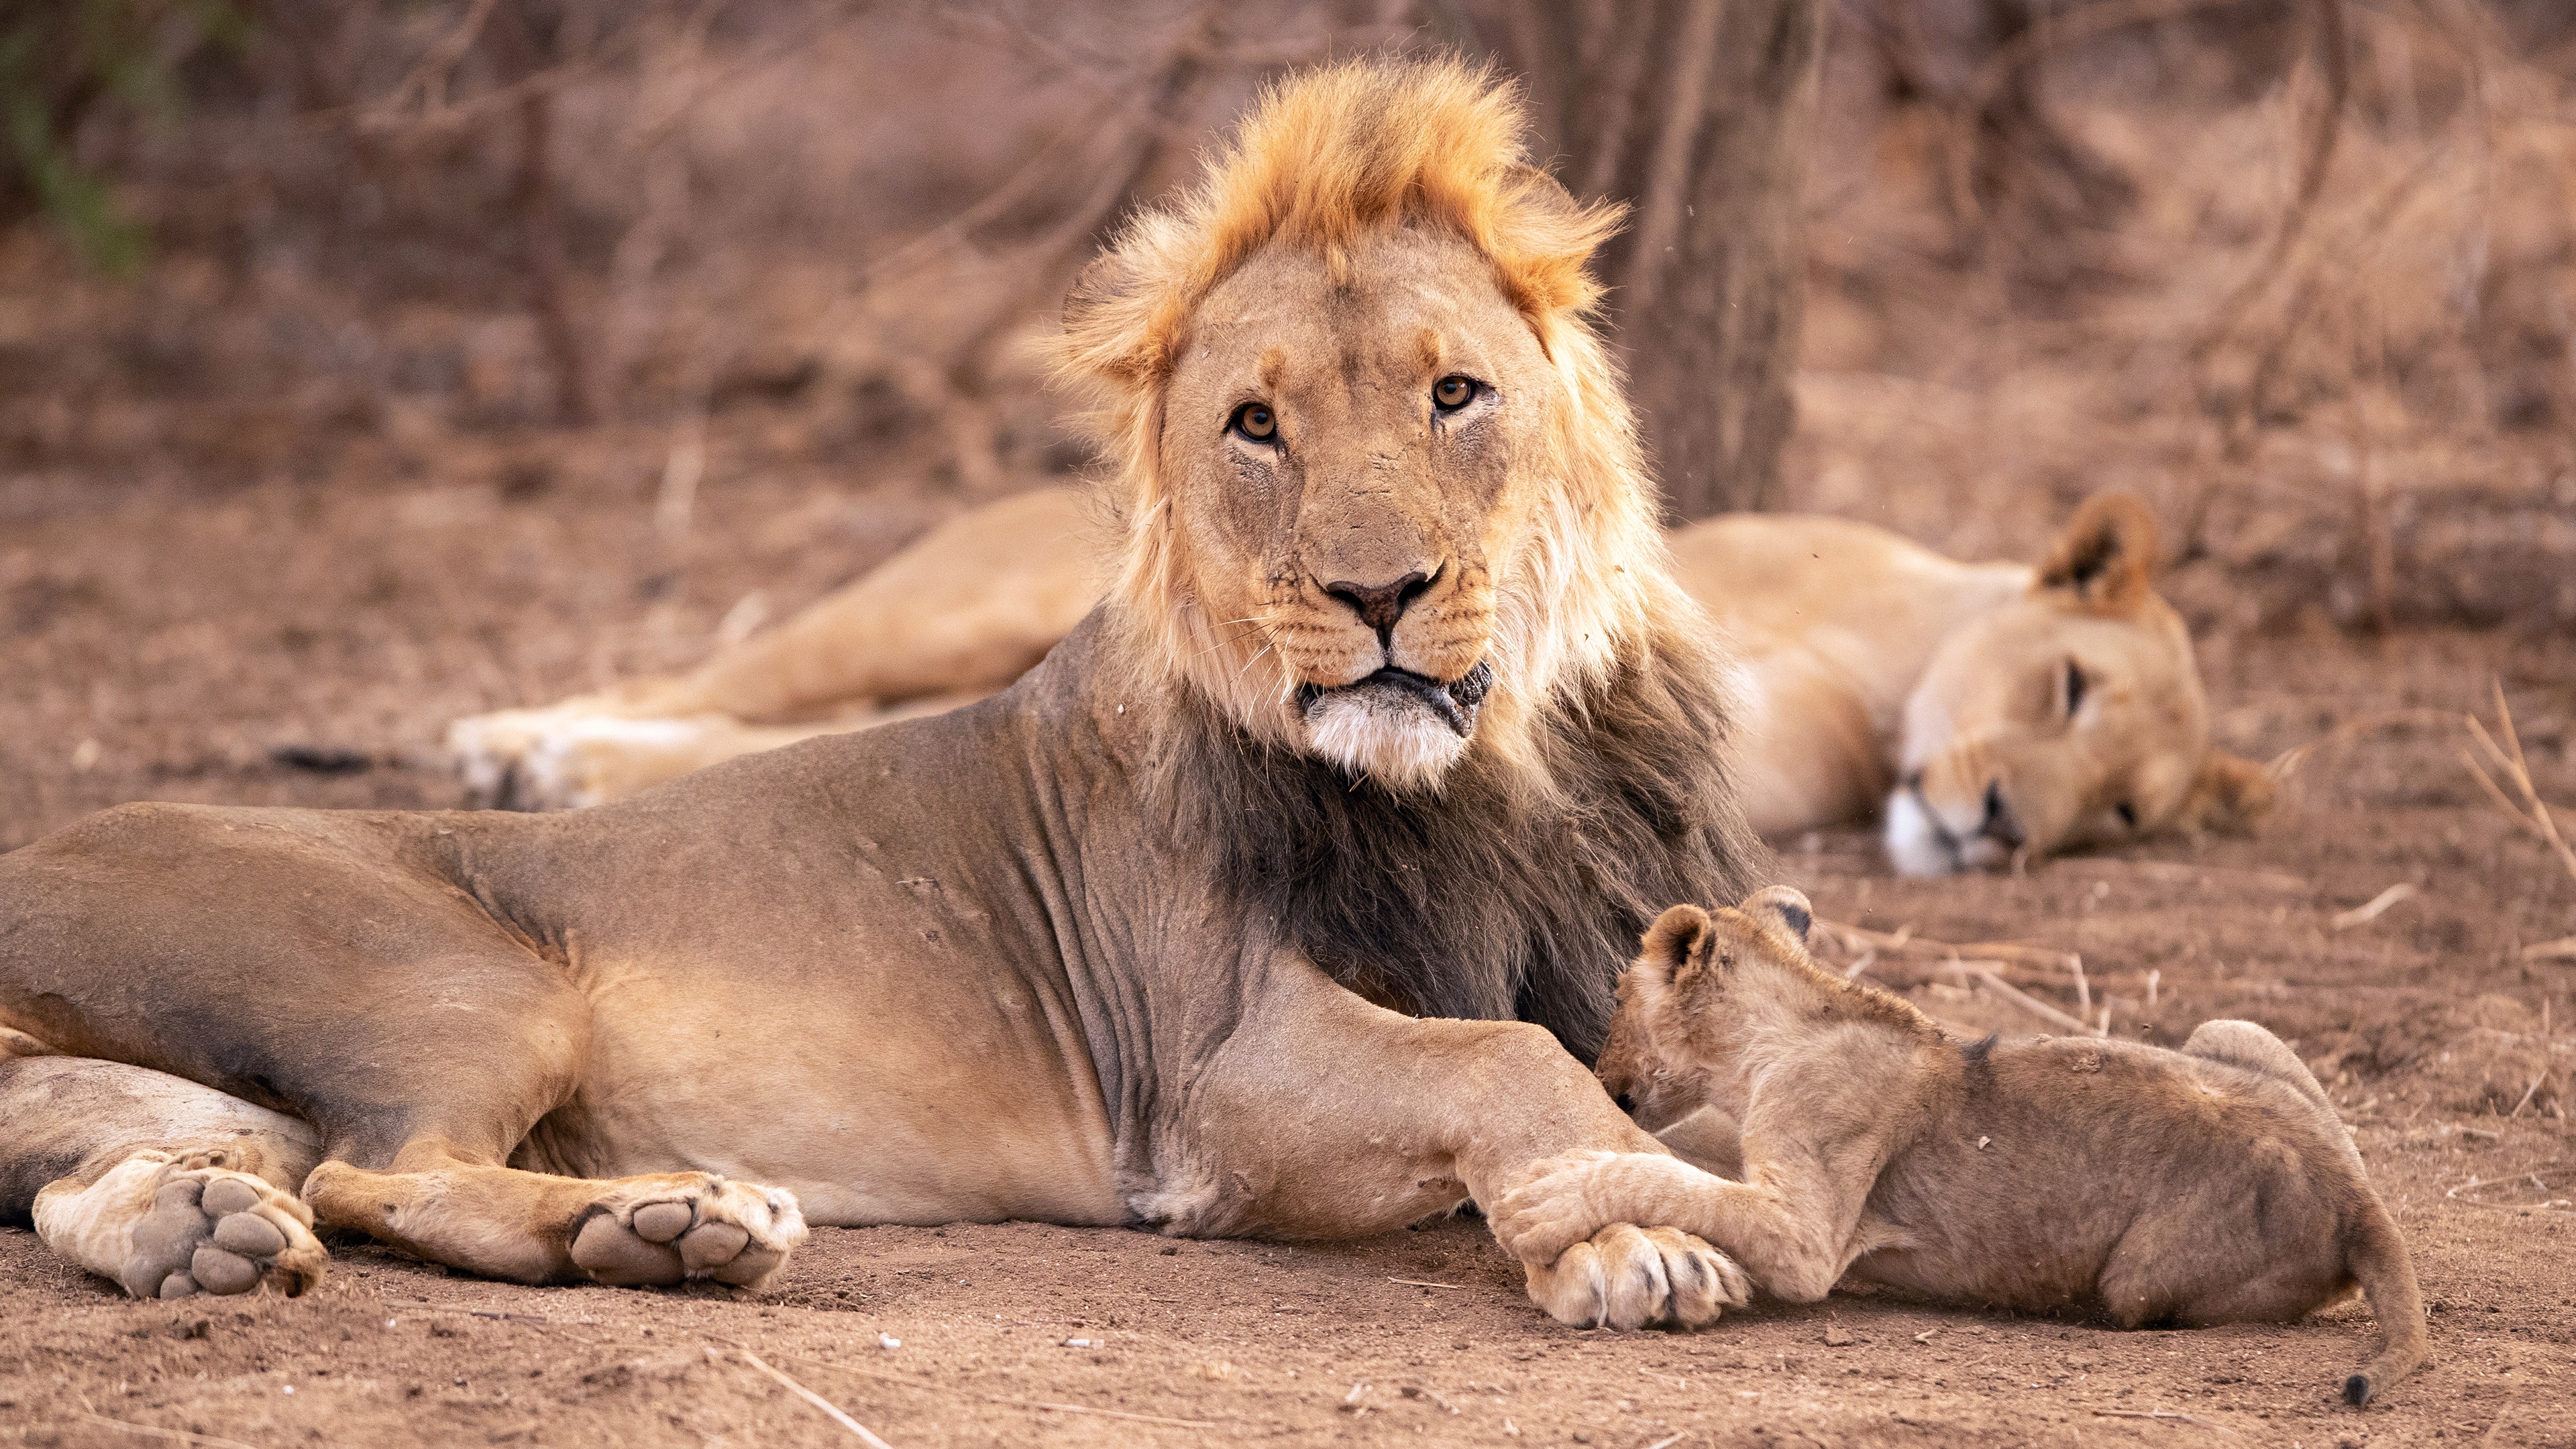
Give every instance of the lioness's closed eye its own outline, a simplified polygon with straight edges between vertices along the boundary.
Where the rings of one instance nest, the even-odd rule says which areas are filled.
[[[1581,1239],[1594,1218],[1649,1217],[1683,1227],[1737,1258],[1760,1288],[1796,1302],[1818,1299],[1846,1275],[1950,1302],[2031,1310],[2090,1308],[2125,1326],[2294,1320],[2361,1287],[2383,1329],[2379,1353],[2343,1387],[2357,1405],[2419,1363],[2427,1348],[2422,1303],[2407,1250],[2322,1091],[2293,1052],[2258,1024],[2205,1022],[2180,1051],[2097,1038],[1959,1041],[1903,1000],[1819,969],[1803,947],[1810,909],[1799,892],[1774,886],[1727,910],[1677,905],[1655,921],[1621,983],[1620,1005],[1598,1069],[1605,1085],[1650,1132],[1710,1106],[1740,1121],[1744,1181],[1725,1181],[1661,1156],[1594,1153],[1561,1160],[1519,1184],[1493,1211],[1496,1235],[1526,1258]]]

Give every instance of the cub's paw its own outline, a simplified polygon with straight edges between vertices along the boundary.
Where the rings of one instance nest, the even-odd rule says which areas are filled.
[[[1696,1237],[1672,1228],[1641,1229],[1630,1224],[1614,1224],[1563,1251],[1551,1264],[1526,1266],[1528,1289],[1534,1301],[1559,1322],[1585,1328],[1606,1326],[1624,1331],[1659,1325],[1694,1328],[1716,1321],[1725,1307],[1742,1307],[1750,1298],[1750,1281],[1735,1262]]]
[[[703,1278],[743,1287],[758,1287],[806,1239],[807,1229],[792,1192],[731,1181],[706,1173],[679,1173],[623,1180],[578,1218],[569,1250],[574,1262],[596,1282],[613,1286],[662,1285]]]
[[[725,722],[716,717],[664,718],[636,717],[588,698],[546,708],[502,711],[458,720],[449,727],[445,743],[455,772],[475,801],[506,809],[537,811],[578,808],[614,800],[704,764],[708,739]]]
[[[148,1207],[130,1229],[130,1255],[117,1279],[135,1297],[181,1298],[197,1294],[235,1295],[266,1286],[293,1297],[321,1282],[328,1254],[311,1230],[313,1212],[302,1200],[250,1174],[202,1164],[202,1154],[171,1161],[154,1174]]]
[[[1588,1149],[1534,1163],[1487,1209],[1494,1233],[1503,1247],[1525,1263],[1548,1262],[1614,1223],[1688,1222],[1697,1219],[1706,1194],[1724,1190],[1720,1180],[1676,1158],[1662,1153],[1617,1153]]]

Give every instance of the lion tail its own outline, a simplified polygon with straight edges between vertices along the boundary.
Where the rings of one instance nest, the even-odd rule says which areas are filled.
[[[2368,1365],[2344,1380],[2344,1402],[2359,1407],[2420,1364],[2429,1352],[2425,1310],[2414,1267],[2403,1238],[2375,1193],[2368,1193],[2363,1210],[2347,1229],[2347,1261],[2361,1286],[2381,1330],[2380,1349]]]

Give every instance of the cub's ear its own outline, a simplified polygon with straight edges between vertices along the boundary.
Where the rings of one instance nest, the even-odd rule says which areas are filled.
[[[1759,922],[1766,919],[1777,920],[1803,946],[1813,919],[1812,904],[1803,893],[1790,886],[1778,885],[1763,889],[1746,898],[1739,909]]]
[[[2278,787],[2271,773],[2259,764],[2212,749],[2206,753],[2175,822],[2183,830],[2243,834],[2255,831],[2277,803]]]
[[[2125,493],[2098,494],[2084,503],[2053,546],[2039,572],[2037,587],[2043,590],[2066,590],[2089,612],[2111,615],[2130,613],[2142,605],[2150,594],[2158,548],[2158,531],[2152,514],[2142,500]]]
[[[1670,907],[1652,923],[1642,938],[1642,949],[1636,963],[1668,979],[1675,979],[1695,963],[1704,960],[1710,948],[1712,922],[1707,912],[1697,905],[1683,904]]]

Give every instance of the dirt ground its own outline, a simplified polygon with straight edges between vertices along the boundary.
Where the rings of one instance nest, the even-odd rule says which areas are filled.
[[[2333,1090],[2413,1246],[2434,1312],[2435,1361],[2365,1413],[2330,1402],[2374,1332],[2357,1303],[2291,1327],[2133,1333],[1844,1295],[1805,1309],[1765,1303],[1696,1335],[1574,1333],[1542,1319],[1472,1218],[1342,1247],[1199,1242],[1031,1225],[821,1231],[768,1293],[527,1289],[450,1277],[364,1244],[344,1244],[318,1293],[295,1301],[139,1304],[53,1260],[25,1230],[0,1230],[0,1445],[431,1443],[741,1445],[849,1442],[849,1432],[743,1358],[746,1349],[896,1445],[1185,1443],[1206,1440],[1719,1444],[2576,1444],[2576,1152],[2567,1124],[2576,964],[2522,953],[2576,930],[2576,879],[2487,802],[2456,758],[2465,734],[2436,720],[2370,725],[2388,711],[2480,708],[2501,679],[2544,792],[2576,799],[2576,648],[2552,633],[2424,632],[2367,640],[2311,625],[2202,641],[2221,742],[2261,758],[2345,729],[2303,762],[2295,811],[2262,839],[2182,842],[1932,885],[1891,878],[1858,828],[1784,842],[1778,868],[1835,920],[1955,941],[2017,940],[2079,952],[2116,1032],[2171,1043],[2210,1016],[2251,1016],[2291,1039]],[[814,470],[754,420],[717,439],[690,532],[654,528],[655,447],[596,434],[579,446],[504,440],[412,460],[341,457],[327,471],[382,483],[191,489],[169,481],[21,474],[0,485],[0,844],[18,845],[102,805],[133,798],[424,806],[461,801],[428,753],[445,719],[696,657],[726,623],[792,609],[957,506],[898,476],[865,491]],[[1934,983],[1914,996],[1964,1029],[2041,1030],[2023,1007]],[[2332,918],[2403,882],[2414,892],[2365,924],[2336,929]]]

